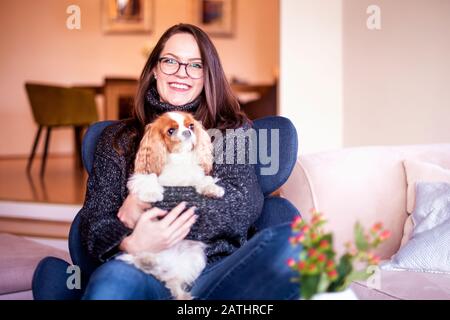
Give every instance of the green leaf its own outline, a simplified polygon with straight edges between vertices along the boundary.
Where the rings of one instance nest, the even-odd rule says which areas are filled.
[[[306,276],[302,276],[301,279],[301,285],[300,283],[301,289],[301,298],[306,299],[311,299],[312,296],[318,292],[318,288],[320,280],[320,275],[318,274],[316,275]]]
[[[364,234],[364,230],[360,223],[359,222],[355,224],[354,232],[356,248],[360,251],[365,251],[369,248],[369,244]]]
[[[333,249],[333,237],[331,233],[329,233],[322,236],[321,241],[323,240],[327,240],[329,244],[330,244],[328,249],[326,250],[319,249],[327,256],[328,259],[332,259],[335,255],[335,253]]]
[[[347,277],[342,285],[342,287],[337,290],[342,289],[342,290],[346,288],[354,281],[362,280],[366,280],[370,275],[370,274],[364,271],[352,271]]]
[[[326,292],[328,287],[329,287],[330,283],[330,281],[326,273],[321,273],[321,275],[318,286],[318,293]]]
[[[346,254],[341,257],[336,269],[338,276],[336,280],[332,282],[330,286],[327,291],[331,292],[336,291],[338,291],[345,285],[347,276],[352,272],[353,268],[352,262],[353,258],[348,254]]]

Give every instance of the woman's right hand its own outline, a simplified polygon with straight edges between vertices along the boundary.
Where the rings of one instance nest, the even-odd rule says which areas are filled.
[[[127,227],[131,229],[134,229],[138,220],[145,211],[151,208],[150,204],[139,200],[136,195],[129,193],[119,210],[117,215],[120,221]]]
[[[164,250],[174,245],[186,237],[197,218],[195,214],[195,206],[185,210],[186,206],[186,202],[182,202],[174,208],[168,213],[165,211],[155,207],[143,213],[140,217],[132,233],[121,242],[120,249],[128,253],[133,254],[144,251],[157,252]],[[160,220],[157,218],[165,216]]]

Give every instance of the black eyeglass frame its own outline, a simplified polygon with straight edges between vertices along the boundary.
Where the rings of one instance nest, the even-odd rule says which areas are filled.
[[[158,64],[161,71],[162,72],[167,75],[172,75],[176,74],[180,70],[181,66],[184,66],[185,67],[185,71],[186,73],[190,78],[195,80],[200,79],[203,77],[203,66],[202,69],[202,75],[199,77],[192,77],[189,73],[187,67],[193,63],[185,63],[181,62],[174,58],[168,57],[160,57],[158,60]],[[177,62],[178,63],[178,67],[175,72],[171,73],[164,72],[162,69],[161,65],[161,61],[167,59],[171,59]]]

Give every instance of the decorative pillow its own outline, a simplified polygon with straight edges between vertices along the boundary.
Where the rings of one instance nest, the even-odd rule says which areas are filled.
[[[450,273],[450,184],[446,183],[420,183],[416,183],[416,205],[412,217],[414,224],[414,229],[410,240],[394,255],[390,261],[382,264],[382,269],[390,270],[403,269],[426,272]]]
[[[450,170],[446,170],[437,165],[429,163],[419,161],[411,160],[406,160],[403,162],[405,169],[407,181],[407,211],[410,215],[414,211],[416,182],[441,182],[450,183]]]
[[[410,214],[414,211],[415,197],[416,182],[443,182],[450,183],[450,170],[446,170],[434,164],[412,160],[406,160],[403,162],[407,180],[407,212]],[[401,247],[405,245],[411,236],[414,224],[410,215],[406,220],[403,233],[403,237],[401,243]]]

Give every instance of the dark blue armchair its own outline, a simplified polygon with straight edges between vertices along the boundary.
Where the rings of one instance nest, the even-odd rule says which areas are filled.
[[[289,177],[296,161],[298,145],[296,130],[291,121],[283,117],[273,116],[260,119],[254,121],[253,126],[257,131],[267,137],[267,150],[271,150],[271,139],[272,129],[278,129],[279,139],[279,169],[275,175],[261,175],[261,169],[270,167],[270,164],[261,164],[258,154],[258,162],[256,166],[258,179],[265,197],[263,212],[255,224],[253,234],[265,228],[291,221],[299,212],[288,200],[275,196],[271,196]],[[40,261],[33,275],[32,288],[34,298],[38,300],[67,300],[80,299],[87,284],[89,277],[99,264],[91,258],[81,244],[79,225],[80,218],[78,214],[72,223],[68,239],[70,254],[73,264],[79,267],[81,271],[81,289],[69,289],[67,283],[73,272],[69,267],[70,263],[55,257],[47,257]],[[94,153],[97,141],[101,132],[114,121],[103,121],[91,125],[85,135],[82,146],[82,154],[83,164],[90,175],[94,158]]]

